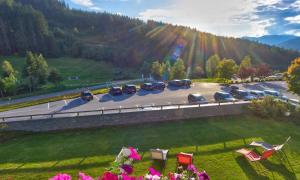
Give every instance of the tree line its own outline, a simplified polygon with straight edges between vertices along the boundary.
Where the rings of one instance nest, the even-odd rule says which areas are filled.
[[[272,69],[266,64],[261,64],[253,65],[252,62],[251,57],[247,55],[242,59],[240,64],[238,66],[235,60],[231,59],[222,59],[216,54],[211,56],[210,56],[206,62],[205,69],[201,69],[201,67],[194,68],[193,77],[196,78],[206,77],[207,78],[216,78],[224,80],[224,81],[229,80],[235,75],[239,78],[244,80],[250,77],[252,81],[255,76],[261,79],[271,75]],[[159,61],[154,61],[150,66],[146,63],[142,66],[141,71],[145,73],[150,73],[157,79],[170,79],[168,80],[177,79],[182,79],[187,77],[190,72],[188,68],[186,68],[184,61],[181,59],[177,59],[173,64],[168,61],[163,62]]]
[[[62,80],[62,77],[56,69],[49,69],[47,62],[42,54],[36,54],[31,52],[27,52],[25,65],[23,68],[22,72],[16,71],[12,65],[7,59],[2,62],[1,71],[2,73],[0,79],[0,89],[1,97],[3,97],[11,95],[15,95],[19,93],[30,92],[34,92],[38,88],[48,82],[52,83],[56,86],[58,86]]]

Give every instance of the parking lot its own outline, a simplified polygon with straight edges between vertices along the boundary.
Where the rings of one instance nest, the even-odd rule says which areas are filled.
[[[182,87],[181,88],[175,87],[168,87],[163,91],[156,90],[152,91],[138,90],[137,93],[131,95],[127,94],[124,94],[120,96],[113,96],[106,94],[95,95],[93,101],[85,101],[80,98],[65,100],[43,104],[35,106],[18,109],[0,113],[0,117],[14,116],[18,116],[34,114],[43,114],[59,112],[64,112],[85,111],[107,109],[119,108],[140,107],[144,107],[173,104],[183,104],[188,103],[187,96],[191,93],[200,93],[210,102],[214,101],[213,96],[215,92],[220,91],[227,91],[230,89],[227,87],[221,86],[215,83],[193,83],[190,88]],[[285,82],[277,82],[265,82],[242,84],[237,85],[241,89],[246,89],[261,90],[270,89],[282,92],[286,96],[291,99],[300,99],[298,96],[288,92]]]

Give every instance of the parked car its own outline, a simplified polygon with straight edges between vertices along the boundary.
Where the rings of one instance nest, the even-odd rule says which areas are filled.
[[[154,87],[152,83],[143,83],[145,84],[141,85],[141,89],[148,91],[150,91],[154,90]]]
[[[237,100],[230,94],[226,92],[220,91],[221,92],[217,92],[214,94],[214,98],[216,102],[232,102]]]
[[[109,91],[109,94],[113,96],[115,96],[122,95],[122,91],[121,87],[113,86],[115,87],[111,87]]]
[[[156,90],[164,90],[165,88],[166,87],[164,82],[157,82],[153,83],[153,88]]]
[[[283,95],[279,92],[274,90],[264,90],[264,92],[266,96],[270,96],[283,100],[288,100],[288,97]]]
[[[238,88],[240,87],[236,86],[233,85],[229,87],[230,89],[230,94],[232,94],[236,93],[236,91],[240,89]]]
[[[88,91],[85,91],[81,92],[81,99],[86,100],[84,101],[89,101],[93,100],[93,96],[92,92]]]
[[[208,103],[204,96],[200,95],[202,94],[197,93],[195,94],[189,94],[188,97],[188,101],[189,103],[204,104]]]
[[[245,90],[236,90],[236,92],[232,94],[234,98],[243,100],[248,101],[250,101],[256,99],[256,97],[252,95],[249,91]]]
[[[190,87],[192,83],[193,82],[189,79],[183,79],[181,80],[183,85],[183,86]]]
[[[136,86],[131,84],[127,84],[122,87],[122,92],[128,94],[132,94],[136,93]]]
[[[176,79],[175,80],[169,81],[168,84],[169,86],[178,87],[182,87],[184,85],[183,82],[183,81]]]
[[[258,99],[262,99],[266,96],[265,95],[264,91],[254,90],[250,90],[250,93]]]

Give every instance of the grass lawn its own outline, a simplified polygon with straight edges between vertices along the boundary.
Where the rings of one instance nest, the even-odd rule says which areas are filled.
[[[0,179],[6,179],[10,178],[17,179],[47,179],[59,172],[64,172],[76,177],[80,170],[95,177],[101,175],[110,164],[123,146],[132,146],[137,147],[142,155],[142,161],[135,163],[135,175],[142,175],[147,172],[147,168],[153,165],[165,174],[175,170],[176,162],[176,153],[181,152],[194,153],[194,164],[200,169],[205,169],[211,177],[211,179],[274,179],[300,179],[300,127],[294,123],[270,120],[265,120],[250,116],[238,116],[234,117],[221,117],[217,118],[175,122],[170,123],[148,124],[124,127],[113,127],[100,129],[49,133],[18,135],[14,137],[10,134],[8,135],[11,139],[3,141],[0,145]],[[285,151],[293,167],[288,166],[287,163],[280,163],[279,159],[275,156],[260,163],[263,168],[269,170],[265,174],[258,171],[254,164],[249,162],[233,151],[245,146],[245,143],[249,143],[253,140],[262,140],[275,144],[283,142],[288,136],[292,136],[291,140],[285,148]],[[150,160],[148,150],[151,148],[165,148],[170,150],[166,164],[164,168],[157,163]],[[6,136],[2,133],[2,138]]]
[[[56,87],[50,83],[44,85],[37,91],[30,94],[29,93],[25,94],[18,95],[11,98],[20,98],[30,96],[43,94],[77,88],[95,85],[102,83],[108,82],[113,80],[114,76],[119,76],[123,77],[125,75],[134,79],[134,78],[138,76],[136,71],[131,69],[121,70],[105,62],[99,61],[95,61],[87,59],[75,58],[65,57],[60,58],[48,58],[46,59],[50,69],[55,67],[63,77],[62,86]],[[25,57],[18,57],[14,56],[6,57],[0,56],[0,65],[4,60],[8,60],[19,73],[19,78],[21,78],[22,72],[24,66],[26,61]],[[80,78],[77,80],[69,80],[69,77],[76,77],[76,76]],[[120,76],[120,71],[122,72]],[[3,99],[8,99],[7,97]],[[1,74],[1,67],[0,72]]]

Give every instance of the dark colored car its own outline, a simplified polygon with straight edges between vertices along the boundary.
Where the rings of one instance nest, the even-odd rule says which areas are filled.
[[[169,81],[168,84],[169,86],[178,87],[182,87],[184,85],[183,82],[183,81],[175,79],[176,80]]]
[[[226,92],[216,92],[214,95],[214,97],[215,101],[220,102],[232,102],[237,100],[230,94]]]
[[[93,100],[93,94],[89,91],[85,91],[81,92],[81,98],[86,101],[90,101]]]
[[[230,94],[235,94],[239,89],[239,87],[237,86],[233,86],[235,85],[229,87],[230,89]]]
[[[235,91],[237,92],[233,93],[233,97],[239,99],[247,101],[250,101],[255,99],[257,98],[248,91],[244,90],[237,90]]]
[[[265,93],[263,91],[255,90],[251,90],[250,93],[258,99],[263,99],[265,97]]]
[[[183,86],[190,87],[192,83],[193,82],[189,79],[183,79],[182,81],[181,79]]]
[[[136,93],[136,86],[135,85],[127,84],[122,87],[122,92],[128,94],[132,94]]]
[[[109,94],[113,96],[122,95],[122,91],[121,87],[111,87],[109,91]]]
[[[164,90],[166,86],[164,82],[156,82],[154,83],[153,84],[153,88],[156,90]]]
[[[141,89],[148,91],[150,91],[154,90],[154,87],[152,83],[143,83],[145,84],[141,85]]]
[[[200,104],[204,104],[208,103],[205,98],[205,97],[200,94],[196,93],[198,94],[189,94],[188,97],[188,102],[192,104],[195,103]]]

